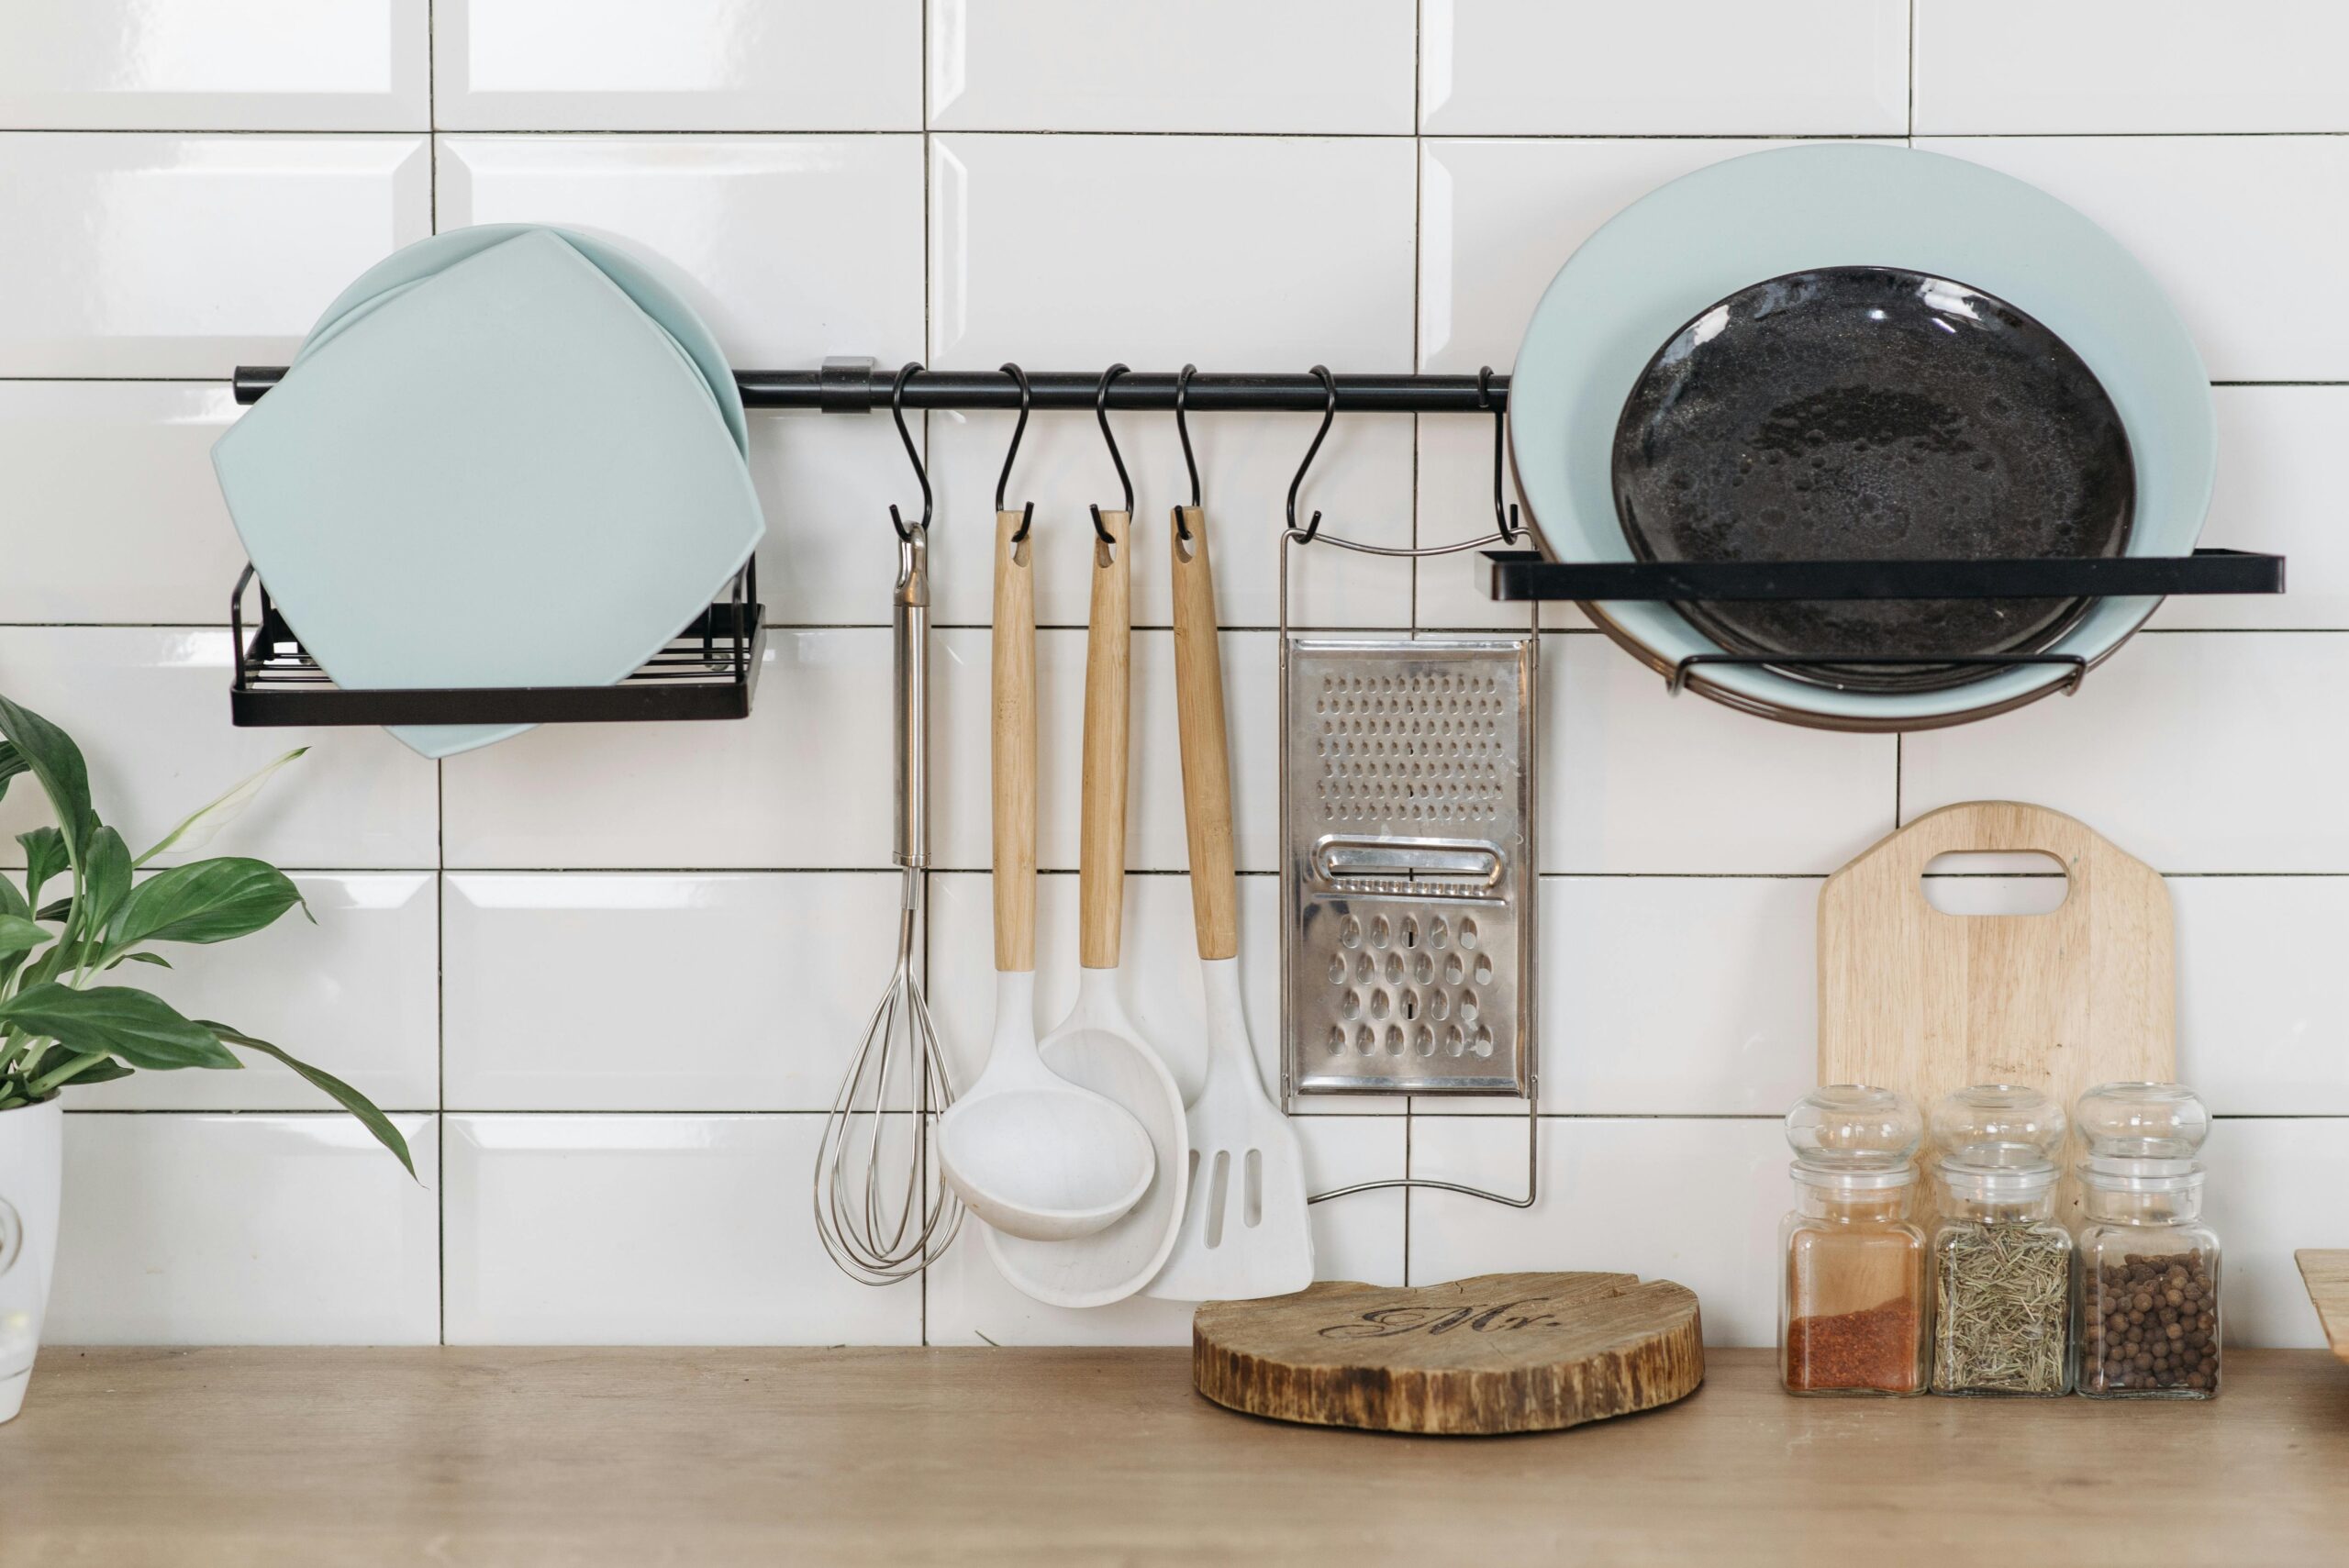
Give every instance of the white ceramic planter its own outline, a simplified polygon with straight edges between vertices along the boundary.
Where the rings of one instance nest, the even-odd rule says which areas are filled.
[[[0,1423],[13,1418],[21,1407],[39,1343],[56,1255],[61,1183],[62,1099],[54,1096],[45,1103],[0,1112]]]

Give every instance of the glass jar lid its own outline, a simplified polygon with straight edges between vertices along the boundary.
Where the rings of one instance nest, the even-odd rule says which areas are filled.
[[[2121,1082],[2100,1084],[2083,1094],[2076,1106],[2077,1124],[2087,1147],[2080,1174],[2094,1185],[2165,1184],[2199,1176],[2202,1168],[2196,1159],[2210,1130],[2210,1115],[2196,1095],[2185,1085],[2173,1083]]]
[[[1898,1185],[1913,1179],[1913,1162],[1923,1137],[1923,1120],[1914,1102],[1897,1092],[1867,1085],[1840,1084],[1822,1087],[1804,1096],[1786,1117],[1786,1137],[1795,1154],[1794,1172],[1800,1178],[1828,1178],[1856,1186]]]
[[[1958,1090],[1935,1102],[1931,1117],[1932,1134],[1944,1175],[1955,1180],[1986,1179],[1997,1185],[2029,1188],[2052,1183],[2067,1129],[2064,1114],[2050,1096],[2036,1088],[2012,1084],[1983,1084]]]

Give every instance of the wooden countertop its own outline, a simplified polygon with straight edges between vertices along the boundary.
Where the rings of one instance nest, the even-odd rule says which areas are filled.
[[[1714,1351],[1707,1385],[1678,1406],[1562,1433],[1493,1439],[1417,1439],[1283,1426],[1230,1414],[1192,1394],[1183,1350],[44,1350],[22,1418],[0,1429],[0,1563],[338,1568],[345,1564],[1000,1564],[1336,1562],[1346,1564],[1780,1563],[2340,1564],[2349,1538],[2349,1367],[2319,1351],[2229,1352],[2226,1395],[2211,1404],[1794,1400],[1777,1391],[1766,1351]]]

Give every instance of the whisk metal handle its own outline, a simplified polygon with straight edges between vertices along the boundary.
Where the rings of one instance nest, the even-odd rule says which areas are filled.
[[[893,602],[896,803],[894,863],[915,871],[926,868],[929,861],[928,824],[927,711],[929,690],[929,628],[930,595],[927,559],[927,528],[914,528],[900,539],[898,573]]]

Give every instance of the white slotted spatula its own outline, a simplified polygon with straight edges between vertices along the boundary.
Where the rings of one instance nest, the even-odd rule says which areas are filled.
[[[1237,896],[1226,723],[1212,572],[1202,508],[1176,507],[1171,550],[1179,733],[1194,914],[1206,1006],[1208,1057],[1204,1085],[1187,1109],[1192,1187],[1174,1251],[1146,1294],[1179,1300],[1242,1299],[1294,1293],[1312,1283],[1314,1265],[1303,1158],[1297,1133],[1264,1090],[1242,1008],[1238,963]]]

